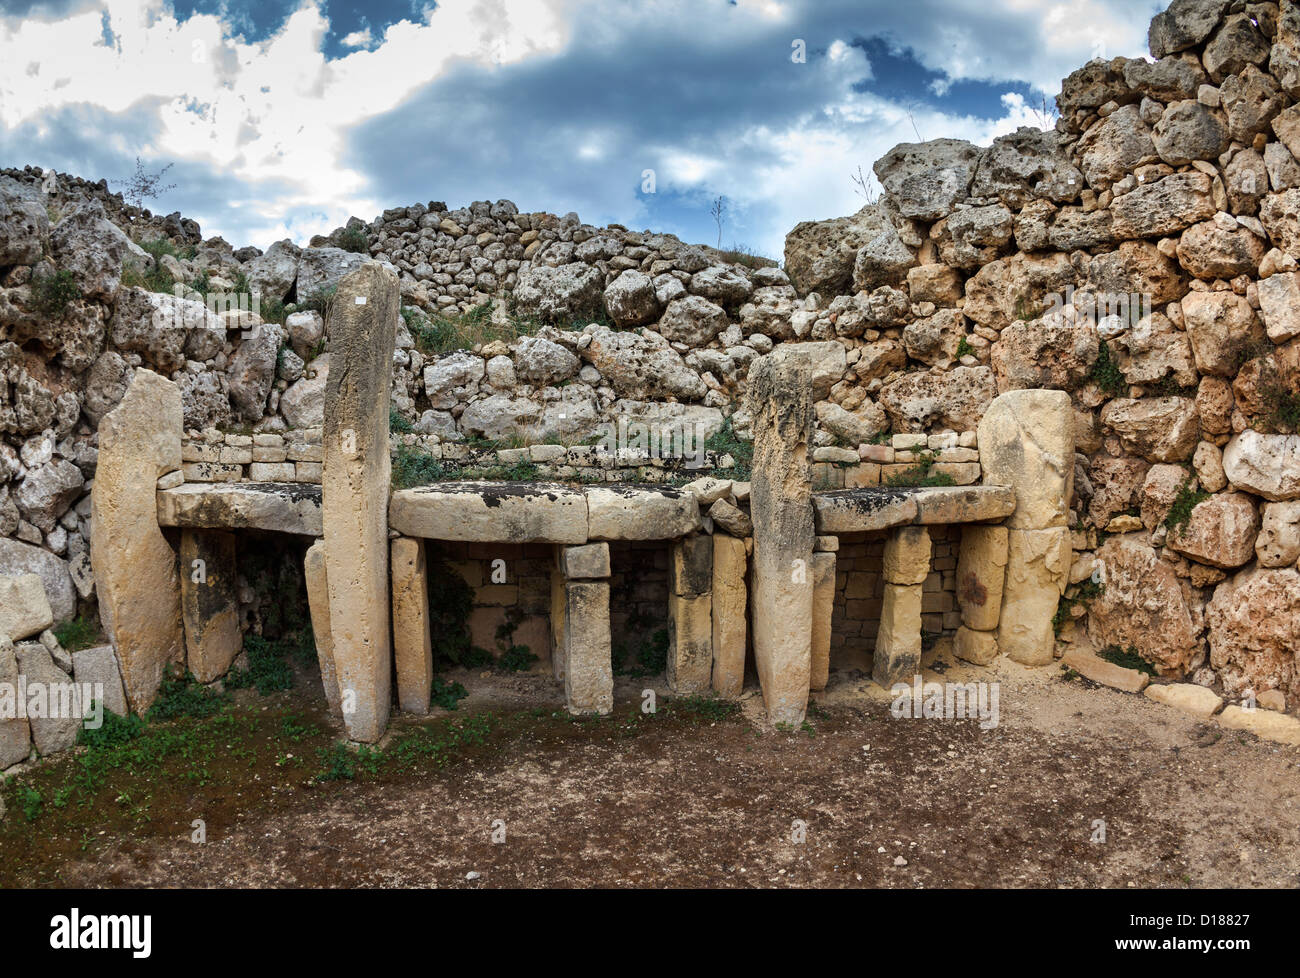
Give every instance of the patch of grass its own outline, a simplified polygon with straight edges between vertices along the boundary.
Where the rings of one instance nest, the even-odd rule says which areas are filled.
[[[960,339],[955,354],[957,359],[974,354],[974,350],[969,343],[967,337],[963,335]]]
[[[35,311],[42,316],[48,318],[57,318],[63,315],[68,305],[81,297],[82,293],[72,273],[64,270],[34,274],[31,283],[32,304]]]
[[[932,471],[937,459],[933,453],[923,452],[917,463],[902,472],[886,477],[885,484],[890,487],[938,487],[955,485],[955,480],[946,473],[936,473]]]
[[[78,733],[78,744],[96,750],[114,749],[134,740],[144,732],[147,726],[145,720],[137,715],[122,717],[110,711],[104,710],[102,725],[96,729],[81,728]]]
[[[761,255],[754,249],[742,244],[733,244],[732,247],[719,253],[724,262],[741,265],[753,269],[765,267],[775,267],[779,264],[771,259]]]
[[[317,311],[328,322],[336,295],[337,287],[330,288],[317,290],[305,298],[300,300],[297,306],[298,310]]]
[[[690,696],[674,698],[665,705],[662,712],[673,714],[690,721],[703,722],[717,722],[729,719],[739,714],[740,708],[737,702],[719,699],[713,695],[698,694]]]
[[[1300,432],[1300,391],[1284,383],[1275,377],[1271,377],[1259,388],[1264,412],[1261,418],[1263,429],[1270,433],[1289,434]]]
[[[100,638],[100,629],[97,621],[90,620],[81,616],[55,626],[53,632],[61,647],[70,652],[80,651],[95,645]]]
[[[447,682],[441,677],[435,676],[432,683],[431,698],[431,706],[440,707],[446,710],[457,710],[459,700],[466,698],[468,693],[464,686],[457,682]]]
[[[522,336],[534,334],[541,325],[538,321],[512,315],[503,323],[494,321],[492,303],[485,303],[456,315],[437,313],[431,316],[409,307],[403,308],[403,316],[417,348],[428,357],[472,348],[479,345],[498,340],[509,343]]]
[[[1071,611],[1076,605],[1085,604],[1104,593],[1104,584],[1096,583],[1088,579],[1079,586],[1076,594],[1072,597],[1062,596],[1052,620],[1053,633],[1058,635],[1071,617]]]
[[[406,489],[441,481],[448,478],[448,469],[441,460],[436,458],[426,450],[418,447],[402,445],[398,448],[393,458],[391,481],[395,489]]]
[[[752,441],[745,441],[736,434],[731,417],[727,417],[718,431],[705,440],[704,447],[706,451],[716,452],[720,458],[723,454],[730,454],[735,462],[735,467],[727,471],[728,478],[744,482],[751,478],[754,448]]]
[[[369,254],[369,246],[368,237],[363,229],[355,227],[344,228],[338,238],[338,246],[347,251],[363,254]]]
[[[1192,489],[1190,476],[1182,485],[1165,519],[1164,524],[1170,534],[1179,531],[1187,525],[1196,506],[1210,497],[1211,493],[1198,489]]]
[[[1136,670],[1154,678],[1158,674],[1153,665],[1142,657],[1133,646],[1123,650],[1115,644],[1104,648],[1097,653],[1099,657],[1120,667]]]
[[[1088,379],[1094,382],[1103,393],[1111,397],[1122,397],[1128,393],[1128,383],[1113,356],[1107,343],[1103,339],[1099,346],[1098,358],[1090,369]]]
[[[414,429],[412,423],[400,413],[398,409],[394,407],[390,407],[390,431],[403,434],[412,433]]]
[[[293,671],[285,657],[286,647],[280,642],[270,641],[261,636],[251,634],[244,637],[244,651],[248,654],[249,666],[245,669],[234,668],[227,673],[224,682],[227,689],[255,688],[262,696],[293,688]]]
[[[43,808],[43,801],[41,793],[38,789],[28,785],[23,785],[18,788],[18,799],[22,808],[25,820],[30,823],[35,821],[41,815]]]
[[[158,695],[146,716],[151,722],[171,720],[182,717],[204,718],[212,716],[221,711],[228,701],[226,696],[200,684],[191,673],[187,671],[182,675],[171,672],[164,676]]]

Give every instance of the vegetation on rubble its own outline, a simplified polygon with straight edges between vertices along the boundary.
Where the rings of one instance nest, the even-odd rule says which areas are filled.
[[[524,614],[516,607],[507,609],[504,621],[496,628],[495,637],[500,653],[496,661],[496,668],[505,672],[527,672],[538,660],[538,656],[532,653],[529,646],[514,642],[514,635],[520,624]]]
[[[1122,397],[1128,393],[1128,383],[1113,356],[1107,343],[1103,340],[1099,345],[1098,357],[1089,371],[1088,379],[1094,382],[1103,393],[1112,397]]]
[[[432,681],[431,692],[431,706],[441,708],[445,710],[458,710],[458,701],[468,696],[467,689],[457,681],[448,682],[440,676],[435,676]]]
[[[367,235],[363,229],[356,227],[347,227],[338,236],[338,247],[351,252],[363,254],[369,254],[369,243]]]
[[[43,272],[33,275],[31,293],[34,310],[43,317],[52,319],[62,316],[69,304],[81,297],[81,291],[72,272],[64,270]]]
[[[103,637],[97,617],[88,618],[84,616],[79,616],[55,626],[53,632],[61,647],[70,652],[79,651],[93,646]]]
[[[1105,588],[1104,584],[1088,580],[1074,588],[1070,589],[1075,593],[1062,596],[1052,620],[1053,633],[1059,635],[1064,627],[1071,619],[1071,611],[1075,606],[1084,605],[1104,593]]]
[[[1169,533],[1174,533],[1187,525],[1196,506],[1208,499],[1213,494],[1201,489],[1193,489],[1191,477],[1189,475],[1181,487],[1165,519],[1164,524]]]
[[[916,463],[908,469],[887,477],[884,484],[890,487],[939,487],[955,485],[955,480],[947,473],[931,471],[938,460],[933,452],[923,452]]]
[[[718,431],[704,441],[705,451],[717,453],[718,458],[726,454],[731,455],[735,463],[734,469],[727,470],[727,477],[736,481],[747,481],[751,478],[754,447],[752,441],[745,441],[735,432],[732,417],[728,416]]]
[[[1260,386],[1260,392],[1263,408],[1260,427],[1267,432],[1281,434],[1292,434],[1300,432],[1300,391],[1279,378],[1274,371],[1264,378]]]
[[[1152,677],[1158,676],[1154,666],[1140,655],[1134,647],[1122,648],[1116,645],[1111,645],[1104,648],[1097,653],[1099,657],[1120,667],[1132,669]]]
[[[619,637],[612,643],[612,666],[615,675],[639,678],[661,674],[666,670],[669,641],[668,631],[662,628],[650,633],[651,620],[640,614],[633,614],[628,620]],[[624,635],[637,635],[636,639],[631,641],[624,639]]]

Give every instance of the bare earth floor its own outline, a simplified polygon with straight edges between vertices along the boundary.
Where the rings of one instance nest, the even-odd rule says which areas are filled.
[[[502,720],[495,734],[442,766],[311,785],[311,765],[295,771],[292,760],[224,768],[207,784],[161,794],[146,815],[126,820],[110,785],[88,811],[90,829],[53,811],[28,824],[13,805],[0,829],[0,885],[432,887],[595,886],[1062,887],[1293,887],[1300,883],[1300,751],[1200,723],[1166,707],[1046,670],[974,669],[928,657],[927,679],[1000,682],[1000,726],[982,731],[977,721],[907,720],[890,717],[888,696],[859,673],[836,673],[803,731],[777,731],[763,725],[755,690],[729,718],[687,710],[639,716],[643,680],[621,680],[615,717],[577,722],[554,713],[563,701],[555,684],[541,677],[458,675],[471,692],[454,716],[490,710]],[[274,716],[294,695],[283,702],[255,698],[240,708]],[[207,843],[190,842],[192,818],[206,820]],[[1105,820],[1105,842],[1094,841],[1098,819]],[[114,811],[96,822],[95,806]]]

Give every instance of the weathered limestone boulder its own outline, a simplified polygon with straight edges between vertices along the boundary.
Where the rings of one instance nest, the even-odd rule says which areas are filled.
[[[1018,389],[1045,389],[1074,390],[1083,384],[1098,356],[1099,340],[1095,327],[1085,321],[1075,324],[1054,320],[1018,321],[1002,330],[991,351],[991,363],[1000,393]]]
[[[1046,307],[1049,295],[1064,295],[1066,288],[1078,284],[1078,275],[1067,254],[1059,253],[1030,255],[1018,253],[985,265],[967,281],[965,315],[977,323],[998,331],[1018,320],[1037,318]]]
[[[1258,293],[1261,307],[1260,311],[1269,339],[1278,345],[1300,335],[1300,273],[1290,272],[1276,274],[1258,282]]]
[[[1257,693],[1269,689],[1279,689],[1294,693],[1300,689],[1300,573],[1293,569],[1251,568],[1219,584],[1206,609],[1206,619],[1209,629],[1210,663],[1219,675],[1227,692],[1232,695],[1250,687]]]
[[[9,716],[11,710],[6,709],[5,716],[9,718],[0,717],[0,771],[27,760],[31,749],[31,734],[29,722],[26,717]],[[8,635],[0,632],[0,690],[13,690],[15,697],[19,679],[19,669],[15,647]]]
[[[801,296],[813,292],[833,296],[850,292],[855,261],[859,250],[877,235],[884,231],[889,222],[888,217],[878,205],[868,205],[854,215],[825,221],[809,221],[798,224],[785,238],[785,255],[786,269],[791,282]]]
[[[268,300],[283,301],[289,294],[297,279],[302,250],[288,238],[274,243],[265,252],[251,261],[246,270],[249,287],[259,303]],[[302,298],[308,297],[303,293]]]
[[[108,219],[101,203],[93,199],[83,203],[60,220],[50,231],[50,252],[58,268],[72,273],[83,297],[111,301],[120,287],[123,265],[135,247],[125,233]]]
[[[280,349],[284,337],[283,328],[275,323],[263,323],[253,328],[240,344],[231,359],[227,372],[231,404],[241,417],[250,422],[259,421],[264,415],[268,396],[275,382]]]
[[[891,689],[895,683],[908,682],[920,671],[922,586],[930,571],[931,555],[931,540],[927,528],[919,526],[906,526],[892,531],[885,544],[883,565],[884,597],[872,668],[872,680],[885,689]]]
[[[956,430],[970,430],[975,428],[988,406],[997,394],[995,378],[990,367],[962,367],[947,371],[903,373],[882,387],[877,399],[887,414],[896,432],[918,432],[941,426]]]
[[[1227,729],[1234,729],[1246,731],[1262,739],[1290,746],[1300,746],[1300,722],[1295,717],[1268,709],[1249,710],[1235,705],[1228,705],[1217,718],[1219,725]]]
[[[110,327],[113,344],[120,350],[138,353],[146,363],[166,374],[181,368],[187,359],[202,361],[210,359],[222,350],[227,337],[225,323],[202,302],[133,287],[121,290],[116,301]]]
[[[314,638],[317,650],[324,694],[331,713],[337,718],[342,718],[342,704],[335,663],[329,604],[329,594],[324,541],[317,541],[307,550],[304,561],[305,581]]]
[[[688,295],[676,299],[669,303],[658,325],[658,331],[670,341],[684,343],[692,347],[705,346],[728,325],[727,315],[722,307],[699,295]]]
[[[371,262],[369,256],[334,247],[310,247],[302,250],[299,259],[297,274],[296,293],[300,302],[316,299],[337,299],[343,279],[354,270],[363,265]]]
[[[751,514],[755,526],[752,587],[755,657],[769,720],[797,725],[803,721],[810,682],[813,596],[812,560],[814,533],[809,453],[814,415],[811,398],[812,363],[805,351],[788,352],[781,349],[755,361],[750,371],[747,404],[754,434],[754,456],[751,486]]]
[[[953,641],[953,652],[956,657],[971,664],[984,666],[992,664],[1001,652],[997,643],[997,633],[990,631],[977,631],[964,625],[958,628]]]
[[[670,564],[668,622],[669,643],[666,677],[670,689],[679,694],[697,694],[707,691],[711,684],[713,660],[712,639],[712,569],[713,547],[712,538],[706,534],[695,534],[673,544]]]
[[[59,519],[80,496],[85,481],[78,467],[66,459],[57,458],[29,470],[14,494],[14,499],[24,517],[31,523],[46,533],[53,531]]]
[[[565,578],[570,580],[587,579],[608,579],[611,575],[610,551],[608,543],[594,543],[574,546],[567,546],[560,548],[560,568]]]
[[[120,658],[127,697],[132,710],[143,714],[153,702],[167,665],[184,661],[180,584],[176,566],[176,555],[158,527],[156,491],[158,478],[181,468],[182,405],[178,386],[151,371],[139,369],[121,403],[104,418],[99,428],[98,468],[92,493],[91,554],[102,625]]]
[[[1082,186],[1082,175],[1061,149],[1058,134],[1054,131],[1045,131],[1023,125],[1013,133],[995,138],[990,148],[981,153],[971,188],[971,196],[982,198],[999,198],[1009,207],[1017,211],[1034,199],[1043,199],[1064,204],[1076,198]]]
[[[604,288],[603,275],[597,267],[580,261],[555,267],[534,264],[521,271],[514,292],[515,302],[520,313],[537,317],[547,321],[560,322],[592,315],[601,305]]]
[[[1255,546],[1260,527],[1260,517],[1251,498],[1243,493],[1219,493],[1196,505],[1187,524],[1169,531],[1166,545],[1200,563],[1225,569],[1237,568],[1249,562],[1255,554]]]
[[[514,351],[514,366],[516,374],[524,380],[543,385],[567,379],[577,373],[581,364],[576,356],[560,344],[543,337],[525,336],[519,342]],[[479,361],[473,372],[475,381],[483,376],[483,364],[480,358],[474,357]],[[468,379],[459,382],[468,383]]]
[[[54,617],[40,577],[34,574],[24,574],[19,576],[0,576],[0,634],[19,641],[37,635],[53,626]]]
[[[188,483],[157,492],[157,521],[159,526],[198,529],[249,529],[318,537],[322,534],[321,493],[318,486],[303,484],[213,483]]]
[[[900,285],[905,281],[908,270],[916,266],[918,262],[915,252],[902,241],[897,230],[891,222],[884,222],[878,232],[868,238],[856,255],[853,271],[853,286],[856,291],[870,291],[885,285]]]
[[[715,526],[733,537],[742,538],[751,537],[753,533],[753,524],[748,514],[725,499],[718,499],[709,507],[707,514],[714,522]]]
[[[1178,462],[1190,459],[1200,439],[1199,419],[1193,399],[1179,397],[1116,399],[1109,402],[1101,412],[1102,424],[1117,434],[1125,450],[1138,455],[1151,462]]]
[[[938,221],[951,213],[957,203],[966,198],[982,153],[979,148],[964,140],[950,139],[935,139],[927,142],[898,144],[875,163],[873,169],[883,188],[903,217],[927,221]]]
[[[1177,233],[1198,222],[1209,219],[1216,213],[1210,177],[1199,171],[1188,171],[1173,174],[1139,187],[1115,199],[1111,208],[1113,220],[1112,229],[1117,239],[1153,238]]]
[[[700,400],[708,390],[700,377],[686,365],[679,354],[670,347],[665,339],[654,333],[646,336],[609,330],[604,326],[591,331],[592,342],[582,351],[582,357],[592,364],[611,387],[622,397],[646,400],[670,396],[686,400]]]
[[[309,365],[305,376],[291,385],[281,396],[279,410],[292,430],[323,426],[325,392],[328,382],[329,368],[328,355],[323,355]]]
[[[1009,538],[1006,526],[966,525],[962,528],[961,546],[957,569],[957,599],[964,625],[969,629],[990,632],[997,628],[1000,618],[1008,555]]]
[[[849,444],[871,443],[882,432],[888,429],[889,422],[885,411],[877,402],[867,399],[852,412],[831,401],[820,401],[815,405],[818,422],[821,427]]]
[[[1181,675],[1202,649],[1200,616],[1190,607],[1172,565],[1161,560],[1142,534],[1128,534],[1109,538],[1096,553],[1104,578],[1104,590],[1089,602],[1088,633],[1097,648],[1113,645],[1126,649],[1132,647],[1163,675]]]
[[[1234,488],[1252,493],[1274,502],[1300,499],[1300,435],[1269,435],[1249,429],[1235,436],[1224,449],[1223,462],[1225,474]]]
[[[747,593],[746,579],[748,559],[744,540],[719,534],[712,537],[713,551],[712,607],[712,689],[720,698],[737,699],[742,693],[747,642]]]
[[[110,644],[71,652],[75,682],[79,684],[89,684],[93,688],[103,688],[102,702],[105,710],[124,717],[128,715],[129,709],[122,681],[120,668],[114,649]],[[92,704],[86,703],[87,708]]]
[[[660,306],[653,280],[643,272],[633,269],[623,271],[615,280],[606,287],[603,296],[605,308],[617,326],[624,328],[646,325],[654,321],[659,316]]]
[[[1271,568],[1294,566],[1300,558],[1300,500],[1284,503],[1269,503],[1264,506],[1261,529],[1256,541],[1256,555],[1260,566]]]
[[[1195,225],[1184,232],[1179,241],[1177,252],[1179,263],[1194,277],[1207,280],[1230,279],[1243,274],[1254,276],[1258,271],[1260,262],[1266,250],[1266,245],[1256,234],[1245,228],[1225,228],[1216,221],[1207,221]]]
[[[916,494],[907,490],[883,488],[817,493],[813,498],[816,531],[820,534],[826,535],[861,532],[872,532],[912,523],[918,519],[918,508]]]
[[[1256,66],[1267,61],[1270,53],[1270,43],[1256,25],[1254,19],[1241,11],[1226,18],[1206,46],[1202,60],[1213,82],[1217,84],[1223,83],[1227,77],[1235,75],[1252,66]]]
[[[1088,130],[1080,140],[1078,147],[1084,175],[1091,187],[1105,187],[1123,178],[1140,166],[1157,161],[1157,152],[1151,128],[1143,121],[1136,104],[1130,104],[1115,111],[1100,124]]]
[[[691,278],[689,288],[691,293],[701,296],[726,308],[735,308],[747,300],[754,290],[754,286],[747,275],[737,266],[714,265],[695,273]]]
[[[678,538],[697,531],[701,525],[698,499],[691,493],[668,487],[593,486],[586,489],[587,519],[587,533],[591,540],[662,540]]]
[[[1002,519],[1012,514],[1017,507],[1014,488],[998,486],[964,485],[911,488],[906,490],[908,496],[915,501],[917,509],[916,524],[921,525],[946,525]]]
[[[88,705],[82,701],[81,689],[72,681],[72,677],[56,666],[49,650],[38,641],[17,645],[16,654],[19,674],[25,678],[29,700],[37,683],[43,685],[46,698],[46,716],[37,716],[30,711],[28,717],[33,743],[44,757],[74,746]]]
[[[1169,376],[1181,387],[1195,386],[1198,379],[1192,348],[1186,333],[1177,329],[1167,317],[1160,313],[1155,313],[1140,320],[1125,333],[1109,341],[1112,355],[1129,385],[1155,384]]]
[[[1163,685],[1150,685],[1144,691],[1144,695],[1148,698],[1193,716],[1208,718],[1218,711],[1222,704],[1222,698],[1208,688],[1190,683],[1178,683]]]
[[[1212,109],[1193,99],[1170,103],[1154,128],[1153,137],[1155,147],[1161,159],[1172,166],[1184,166],[1195,160],[1215,160],[1228,147],[1230,140],[1226,118],[1221,110]]]
[[[432,638],[429,608],[427,565],[423,540],[400,537],[393,540],[391,546],[393,635],[398,702],[401,711],[424,716],[429,712],[433,672]]]
[[[48,550],[15,539],[0,537],[0,575],[15,577],[32,574],[40,578],[56,623],[70,620],[76,614],[76,590],[70,576],[69,564]]]
[[[42,258],[49,231],[48,214],[37,193],[12,178],[0,178],[0,226],[6,229],[5,239],[0,242],[0,266],[19,265],[35,265]]]
[[[1069,395],[1059,391],[1025,390],[1005,393],[992,402],[978,425],[978,443],[985,484],[1015,487],[1018,508],[1007,520],[1007,525],[1019,529],[1041,529],[1065,526],[1074,473],[1074,422]]]
[[[567,710],[575,715],[592,714],[607,714],[613,710],[613,685],[609,607],[610,584],[606,581],[581,580],[564,582],[564,648],[560,654],[564,665],[564,678]]]
[[[1201,373],[1230,378],[1236,375],[1243,353],[1253,345],[1266,340],[1265,331],[1247,300],[1230,292],[1191,292],[1182,300],[1182,311],[1198,369]]]
[[[331,369],[326,396],[322,501],[326,572],[335,663],[348,737],[371,744],[381,737],[388,722],[391,682],[391,651],[389,633],[389,569],[388,512],[391,461],[389,451],[390,378],[400,298],[396,274],[376,263],[367,263],[349,273],[339,284],[330,317]]]
[[[187,667],[201,683],[210,683],[224,675],[243,648],[240,626],[235,538],[233,534],[217,531],[187,531],[182,532],[180,550],[181,590],[181,606],[185,636]]]
[[[1046,529],[1025,529],[1013,528],[1008,531],[1008,558],[1001,615],[998,630],[998,646],[1003,653],[1018,663],[1031,666],[1045,665],[1053,662],[1055,643],[1052,621],[1068,582],[1068,575],[1072,560],[1070,532],[1065,526]]]

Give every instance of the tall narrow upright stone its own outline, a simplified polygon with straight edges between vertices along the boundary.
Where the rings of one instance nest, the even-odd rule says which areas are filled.
[[[812,559],[813,585],[813,624],[811,650],[810,691],[819,692],[826,688],[829,678],[829,664],[836,579],[836,554],[832,552],[815,552]]]
[[[391,543],[393,636],[398,698],[399,707],[406,712],[422,716],[429,712],[433,672],[432,642],[429,611],[428,582],[424,542],[418,539],[396,538]]]
[[[392,677],[389,606],[388,521],[391,466],[389,451],[390,378],[400,294],[395,273],[377,263],[366,263],[346,275],[339,283],[331,309],[329,327],[331,360],[324,407],[322,510],[332,641],[345,725],[351,740],[372,743],[383,735],[389,717]]]
[[[102,624],[119,656],[128,702],[133,710],[142,714],[154,701],[167,664],[184,662],[185,650],[181,611],[181,597],[176,554],[162,534],[157,517],[157,480],[181,468],[182,402],[178,385],[144,368],[137,370],[125,398],[100,422],[97,472],[92,492],[91,555]]]
[[[892,530],[885,546],[883,562],[884,591],[881,615],[873,661],[872,678],[880,686],[890,690],[898,682],[910,683],[919,672],[922,647],[922,623],[921,612],[924,582],[930,570],[932,545],[927,528],[923,526],[906,526]]]
[[[747,587],[746,583],[747,555],[744,540],[721,534],[712,536],[713,547],[712,622],[712,688],[719,697],[726,699],[738,699],[743,688],[747,641]]]
[[[798,725],[805,716],[811,672],[813,589],[812,555],[815,538],[809,454],[814,416],[812,401],[812,365],[808,353],[783,347],[754,361],[748,378],[748,406],[753,420],[754,454],[751,487],[751,513],[754,526],[753,581],[753,641],[756,663],[769,721]]]
[[[182,610],[188,668],[201,683],[211,683],[226,673],[242,648],[238,606],[235,536],[227,532],[184,530],[181,536],[180,558]]]
[[[342,718],[341,702],[334,658],[334,651],[331,628],[329,595],[325,559],[325,547],[323,541],[317,541],[305,552],[304,571],[311,620],[324,693],[330,710],[335,717]]]
[[[677,541],[673,545],[670,566],[669,621],[669,646],[666,677],[670,689],[679,694],[699,694],[707,691],[711,685],[713,661],[712,638],[712,602],[713,540],[708,534],[696,534]]]

